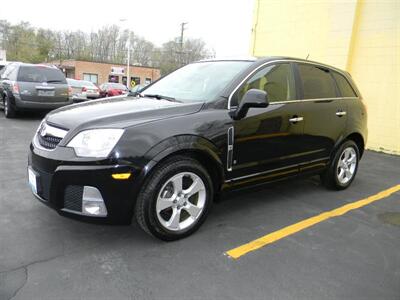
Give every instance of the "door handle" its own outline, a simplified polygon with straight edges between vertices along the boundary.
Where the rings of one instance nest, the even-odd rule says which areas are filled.
[[[295,117],[297,116],[290,118],[289,121],[293,123],[295,123],[303,121],[305,119],[302,117]]]
[[[348,113],[345,111],[337,111],[336,114],[337,116],[342,117],[340,116],[344,116]]]

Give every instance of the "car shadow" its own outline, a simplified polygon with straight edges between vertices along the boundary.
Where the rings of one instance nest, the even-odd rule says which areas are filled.
[[[39,120],[43,119],[49,111],[20,111],[22,112],[18,112],[16,117],[9,120],[17,120],[26,121]],[[4,113],[4,111],[1,111],[0,114],[0,119],[6,119]]]

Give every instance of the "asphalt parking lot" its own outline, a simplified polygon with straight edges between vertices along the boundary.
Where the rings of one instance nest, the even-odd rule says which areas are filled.
[[[26,177],[27,152],[30,141],[40,121],[40,115],[26,115],[19,119],[9,120],[0,113],[0,299],[381,299],[400,299],[400,220],[396,213],[400,213],[400,192],[395,192],[387,197],[338,217],[331,218],[235,259],[230,258],[226,252],[250,241],[305,219],[367,197],[400,184],[400,157],[367,151],[361,163],[357,178],[349,189],[339,192],[329,191],[321,186],[318,178],[303,179],[234,194],[215,204],[211,215],[197,233],[186,239],[170,243],[162,242],[143,233],[136,224],[129,226],[103,226],[82,223],[62,217],[36,200],[29,190]]]

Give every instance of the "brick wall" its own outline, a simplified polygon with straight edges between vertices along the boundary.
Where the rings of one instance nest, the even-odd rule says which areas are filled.
[[[75,71],[75,77],[81,79],[84,77],[83,73],[97,74],[98,78],[98,85],[108,81],[109,75],[111,75],[111,67],[120,67],[124,68],[126,74],[126,65],[111,64],[105,63],[101,63],[81,61],[74,61]],[[130,66],[130,77],[140,77],[140,82],[144,83],[146,78],[150,78],[152,82],[156,80],[160,77],[160,72],[158,69],[146,67],[142,67]],[[119,82],[122,83],[122,75],[119,75]],[[68,62],[63,62],[63,65],[67,63]]]

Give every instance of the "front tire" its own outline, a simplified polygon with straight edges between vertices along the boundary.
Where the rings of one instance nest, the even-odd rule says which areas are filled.
[[[206,170],[197,160],[183,156],[177,156],[169,159],[157,166],[143,186],[136,203],[135,215],[137,221],[143,230],[152,235],[162,240],[170,241],[183,238],[195,232],[205,220],[212,204],[214,191],[211,178]]]
[[[360,156],[358,147],[356,143],[352,140],[348,140],[342,144],[337,151],[328,169],[325,173],[321,175],[322,183],[328,188],[337,190],[341,190],[345,189],[350,186],[356,175],[358,168],[359,160]]]

